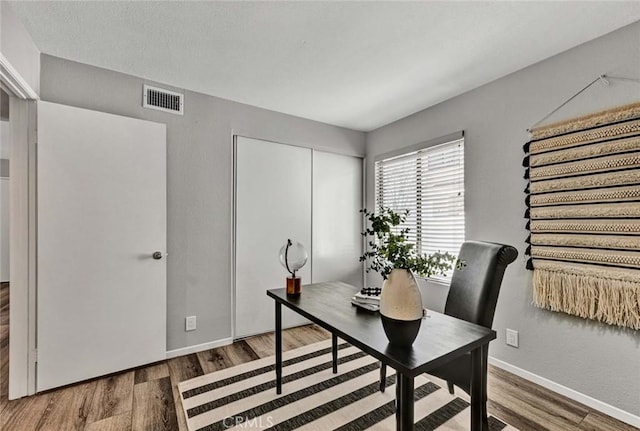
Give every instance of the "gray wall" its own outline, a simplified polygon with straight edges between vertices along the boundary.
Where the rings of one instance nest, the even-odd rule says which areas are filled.
[[[6,2],[2,1],[0,4],[0,50],[5,57],[13,67],[21,76],[28,85],[39,95],[40,73],[40,53],[20,20],[16,16],[11,8]]]
[[[232,284],[231,269],[233,149],[232,136],[236,134],[273,141],[307,146],[352,155],[365,155],[365,134],[241,104],[186,90],[184,117],[140,107],[144,79],[45,55],[41,59],[41,99],[48,101],[163,123],[167,125],[168,226],[167,349],[171,350],[231,337],[232,312],[231,307]],[[198,330],[188,333],[184,331],[184,317],[190,315],[198,316]],[[160,84],[163,88],[179,90]]]
[[[368,172],[373,172],[373,160],[376,155],[461,130],[465,130],[466,239],[488,240],[512,244],[519,249],[520,257],[507,271],[500,296],[494,325],[499,338],[491,344],[490,355],[633,414],[640,415],[640,339],[638,333],[532,307],[531,273],[524,268],[525,230],[523,191],[525,187],[522,146],[528,139],[527,128],[599,75],[606,74],[640,78],[640,22],[612,33],[369,133],[367,137]],[[640,100],[640,84],[612,80],[609,88],[599,84],[576,99],[550,120],[554,121]],[[441,306],[446,294],[446,287],[434,284],[426,287],[424,293],[431,298],[431,305]],[[517,329],[520,334],[520,349],[505,346],[505,328]],[[370,175],[367,180],[367,203],[374,203],[373,179]]]

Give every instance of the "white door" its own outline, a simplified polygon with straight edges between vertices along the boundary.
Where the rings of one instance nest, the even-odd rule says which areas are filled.
[[[310,257],[311,251],[311,149],[246,138],[236,137],[236,206],[235,337],[241,337],[274,330],[274,301],[266,295],[266,290],[285,287],[288,273],[279,260],[279,251],[289,238],[304,244]],[[308,322],[296,313],[283,309],[283,326],[288,327]],[[306,265],[297,273],[302,279],[302,285],[311,283],[311,256]]]
[[[38,107],[37,187],[38,231],[37,346],[38,350],[37,387],[40,391],[164,359],[166,352],[166,125],[40,101]],[[155,251],[162,253],[161,260],[151,257]]]
[[[313,151],[313,257],[312,276],[315,283],[329,281],[342,281],[358,287],[363,287],[363,267],[359,259],[362,254],[363,237],[360,233],[362,229],[362,215],[359,211],[363,208],[362,196],[363,180],[361,158],[329,153],[320,151]]]

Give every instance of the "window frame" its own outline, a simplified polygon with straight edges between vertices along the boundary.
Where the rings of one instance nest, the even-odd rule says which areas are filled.
[[[379,168],[380,162],[389,161],[393,159],[409,156],[414,153],[418,153],[445,144],[461,141],[462,147],[462,189],[458,192],[462,194],[462,209],[463,213],[462,232],[462,243],[466,240],[465,182],[464,180],[465,174],[464,161],[465,157],[464,149],[465,139],[463,130],[448,135],[378,155],[374,159],[374,210],[377,214],[380,208],[380,194],[379,181],[381,177],[379,173]],[[409,241],[415,244],[417,249],[422,253],[424,232],[421,227],[423,223],[422,207],[421,204],[423,196],[422,189],[423,185],[421,181],[423,157],[417,156],[416,160],[415,189],[415,206],[412,210],[415,214],[416,219],[415,224],[415,240],[411,238]],[[437,283],[448,284],[451,278],[451,273],[444,276],[435,276],[424,279]],[[457,255],[459,252],[459,248],[453,253]]]

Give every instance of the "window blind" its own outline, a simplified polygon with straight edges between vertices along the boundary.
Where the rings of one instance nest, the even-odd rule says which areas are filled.
[[[376,212],[386,206],[399,213],[410,210],[405,224],[398,228],[409,228],[408,240],[415,244],[418,251],[429,254],[440,251],[457,254],[465,237],[464,214],[464,138],[377,161],[375,165],[375,180]]]

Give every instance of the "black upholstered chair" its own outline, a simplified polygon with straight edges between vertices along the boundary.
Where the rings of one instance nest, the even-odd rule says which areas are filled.
[[[459,259],[464,262],[463,268],[454,270],[444,310],[445,314],[486,327],[491,328],[500,289],[506,267],[516,259],[518,252],[514,247],[496,243],[473,241],[466,241],[460,248]],[[447,381],[449,392],[454,393],[454,384],[469,394],[471,383],[471,355],[469,353],[429,372],[433,375]],[[487,417],[486,406],[487,394],[483,395],[483,420],[486,425]],[[483,378],[487,379],[487,354],[483,359]],[[386,375],[386,365],[381,365],[381,377]],[[383,388],[385,379],[381,379],[381,391]]]

